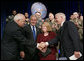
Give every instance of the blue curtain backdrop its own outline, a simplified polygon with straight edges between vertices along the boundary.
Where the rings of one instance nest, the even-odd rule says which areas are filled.
[[[31,6],[35,1],[34,0],[30,1],[24,1],[26,0],[22,1],[9,1],[11,2],[7,1],[3,2],[5,1],[1,1],[1,39],[3,35],[3,31],[5,27],[6,23],[6,18],[9,14],[10,16],[13,9],[14,11],[14,8],[17,12],[25,14],[23,13],[28,12],[29,14],[29,18],[31,14]],[[51,12],[55,14],[55,13],[60,12],[64,12],[66,15],[68,21],[69,19],[69,18],[72,13],[76,11],[79,12],[80,11],[83,15],[83,1],[72,1],[74,0],[68,1],[69,0],[65,1],[55,1],[51,2],[45,1],[41,1],[47,8],[48,12],[46,17],[48,17],[48,13]]]
[[[74,1],[70,0],[72,1],[65,1],[65,13],[67,17],[67,20],[69,20],[70,15],[74,12],[81,12],[79,13],[83,14],[83,2],[81,1]]]
[[[5,24],[6,24],[5,18],[6,19],[6,10],[5,10],[5,6],[3,5],[3,3],[1,3],[1,39],[3,34],[3,31],[5,27]],[[4,6],[4,7],[3,6]]]

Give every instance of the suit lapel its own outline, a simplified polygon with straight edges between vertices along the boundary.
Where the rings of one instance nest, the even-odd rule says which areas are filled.
[[[39,31],[39,30],[36,26],[36,38],[37,40],[37,36]],[[33,38],[33,33],[31,27],[32,26],[28,26],[30,27],[30,31],[32,35]],[[34,41],[34,38],[33,39]]]
[[[28,27],[27,32],[31,34],[31,36],[33,39],[34,41],[33,34],[30,24],[29,26],[28,24],[28,26],[27,29]],[[36,26],[36,40],[37,38],[38,33],[39,35],[39,30]]]
[[[60,29],[60,38],[62,41],[64,31],[65,21],[63,25]]]
[[[39,30],[36,26],[36,39],[39,31]]]
[[[30,24],[29,26],[30,30],[33,40],[34,40],[33,34]]]

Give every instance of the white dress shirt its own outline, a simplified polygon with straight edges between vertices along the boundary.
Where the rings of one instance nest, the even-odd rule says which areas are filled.
[[[33,27],[34,26],[30,25],[32,30],[33,32]],[[36,33],[36,27],[34,25],[35,31],[35,35]]]

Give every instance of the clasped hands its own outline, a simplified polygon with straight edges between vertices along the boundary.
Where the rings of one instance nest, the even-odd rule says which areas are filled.
[[[47,49],[47,46],[45,42],[41,42],[41,44],[40,42],[37,48],[42,52],[45,53]]]
[[[48,44],[47,46],[46,43],[47,42],[41,42],[40,44],[39,42],[37,47],[41,52],[45,53],[47,49]],[[20,54],[21,58],[24,58],[25,56],[25,55],[24,51],[21,51]]]

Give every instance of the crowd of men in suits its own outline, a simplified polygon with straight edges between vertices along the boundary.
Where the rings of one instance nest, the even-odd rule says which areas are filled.
[[[20,13],[16,13],[15,9],[13,12],[13,15],[7,17],[6,22],[7,23],[5,28],[4,31],[3,37],[1,41],[1,60],[18,60],[22,58],[22,59],[27,60],[40,60],[38,55],[38,51],[41,51],[47,47],[51,45],[52,45],[56,44],[60,42],[61,43],[57,45],[61,45],[60,46],[58,50],[60,49],[60,54],[58,54],[59,57],[57,58],[62,57],[66,57],[68,61],[69,59],[70,61],[70,56],[72,56],[74,54],[77,59],[78,57],[80,61],[81,60],[84,58],[82,57],[80,57],[80,52],[82,55],[83,56],[83,16],[78,16],[80,15],[76,12],[72,13],[74,14],[72,16],[71,14],[70,21],[66,21],[66,16],[65,14],[60,12],[55,14],[55,19],[53,13],[49,13],[49,18],[46,18],[45,21],[42,17],[41,19],[41,14],[40,12],[36,12],[35,15],[31,15],[29,19],[28,16],[29,16],[27,12],[25,12],[25,15],[24,15]],[[47,42],[43,42],[39,43],[36,42],[38,34],[42,33],[41,30],[41,26],[44,22],[48,22],[51,26],[54,33],[55,31],[57,34],[57,36],[53,39]]]

